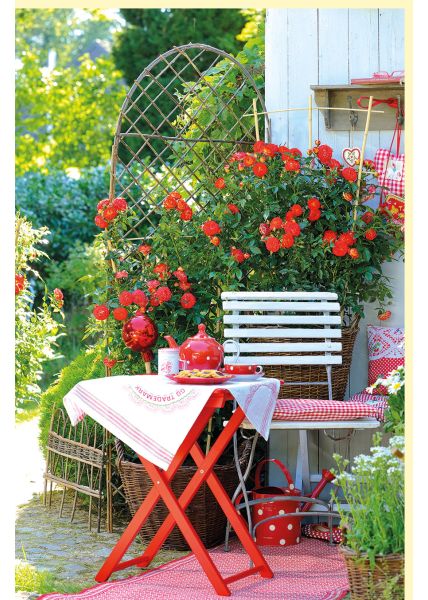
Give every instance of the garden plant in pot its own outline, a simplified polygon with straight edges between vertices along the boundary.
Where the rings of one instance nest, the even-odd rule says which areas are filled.
[[[337,367],[333,377],[335,399],[343,398],[354,341],[365,302],[377,302],[382,313],[391,295],[390,286],[382,271],[382,263],[393,259],[402,248],[403,236],[400,227],[393,223],[388,212],[366,207],[364,203],[375,191],[373,164],[365,160],[360,197],[357,201],[357,171],[334,160],[332,148],[318,142],[303,156],[300,150],[257,141],[250,152],[232,153],[220,176],[216,165],[198,204],[192,194],[192,182],[176,173],[168,178],[168,195],[151,199],[154,207],[150,227],[141,232],[139,214],[133,209],[139,198],[110,198],[98,202],[95,220],[105,241],[106,283],[100,290],[87,331],[88,335],[100,335],[105,348],[105,358],[114,374],[130,374],[143,372],[141,357],[125,346],[122,337],[122,327],[132,316],[146,314],[155,322],[159,335],[155,349],[166,345],[164,334],[173,336],[179,344],[195,333],[201,321],[205,324],[209,335],[221,338],[221,292],[242,290],[337,291],[342,309],[344,366]],[[297,379],[301,381],[323,381],[318,372],[313,369]],[[327,386],[312,386],[312,397],[323,397]],[[222,416],[218,414],[213,427],[214,438],[222,426]],[[290,386],[286,392],[294,396],[300,392]],[[139,239],[127,235],[129,231],[139,231]]]
[[[345,540],[341,550],[346,563],[350,586],[351,598],[357,600],[402,600],[404,596],[404,436],[395,436],[390,439],[387,447],[379,445],[381,436],[376,434],[370,455],[360,455],[354,458],[353,463],[348,471],[348,462],[338,455],[334,456],[338,465],[336,483],[341,486],[345,502],[350,507],[345,510],[340,504],[341,525],[345,533]]]

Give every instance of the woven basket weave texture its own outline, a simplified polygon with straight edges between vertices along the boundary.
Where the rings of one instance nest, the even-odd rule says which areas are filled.
[[[206,548],[211,548],[221,543],[224,539],[227,519],[208,486],[204,483],[198,491],[186,511],[189,518]],[[118,468],[124,487],[127,503],[132,516],[134,515],[151,489],[153,485],[142,464],[130,462],[124,459],[122,442],[117,441],[116,446],[118,453]],[[161,499],[153,510],[140,532],[140,536],[144,544],[149,543],[169,513]],[[238,485],[238,479],[235,464],[215,465],[214,471],[230,498]],[[196,466],[189,466],[183,465],[178,470],[171,483],[171,487],[176,497],[180,496],[196,471]],[[179,550],[188,550],[189,546],[176,526],[162,547]],[[241,448],[240,457],[241,470],[245,470],[251,449],[251,440],[247,440]]]

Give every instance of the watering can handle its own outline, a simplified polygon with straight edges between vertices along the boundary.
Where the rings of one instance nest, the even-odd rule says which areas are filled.
[[[242,491],[237,497],[234,502],[234,505],[237,506],[240,504],[242,499],[244,495]],[[252,493],[252,490],[250,490],[246,492],[249,497]]]
[[[258,463],[255,474],[255,487],[258,488],[260,487],[260,476],[262,467],[267,463],[273,463],[277,465],[281,470],[285,477],[288,483],[288,485],[294,487],[294,483],[291,474],[287,468],[282,462],[277,459],[264,459]]]

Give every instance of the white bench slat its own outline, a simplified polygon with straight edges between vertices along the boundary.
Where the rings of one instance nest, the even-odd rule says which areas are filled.
[[[340,352],[342,349],[342,344],[339,342],[324,342],[320,343],[239,343],[240,352],[248,353],[263,352]],[[228,353],[228,348],[226,348],[224,352]],[[229,350],[232,355],[234,350]]]
[[[341,338],[341,329],[322,328],[314,329],[309,328],[305,329],[289,328],[280,329],[274,328],[265,328],[261,329],[255,328],[224,328],[224,338],[291,338],[320,338],[324,339]]]
[[[314,355],[282,356],[269,356],[252,355],[248,356],[240,356],[238,360],[239,364],[275,365],[307,365],[311,364],[324,365],[342,364],[342,357],[337,355],[325,356],[327,355]],[[225,356],[225,364],[234,364],[236,361],[231,357]]]
[[[280,302],[282,301],[275,302],[239,301],[235,300],[233,301],[223,301],[223,308],[226,312],[227,310],[244,311],[279,311],[302,312],[340,312],[340,305],[336,302]]]
[[[339,315],[331,316],[316,315],[312,316],[296,315],[290,315],[286,316],[280,315],[260,315],[230,314],[228,315],[224,315],[223,320],[224,324],[291,324],[302,325],[307,324],[318,325],[323,325],[327,324],[332,325],[341,325],[341,318]]]
[[[224,292],[220,295],[222,300],[232,300],[236,299],[245,300],[261,299],[270,300],[276,299],[305,300],[337,300],[338,297],[336,293],[330,292],[251,292],[240,291],[242,292]]]

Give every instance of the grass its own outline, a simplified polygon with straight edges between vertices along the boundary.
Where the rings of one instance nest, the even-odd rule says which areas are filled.
[[[67,583],[57,580],[53,574],[43,570],[38,570],[32,565],[21,560],[15,567],[15,591],[36,592],[39,594],[43,594],[52,592],[67,593],[80,592],[83,588],[91,586],[91,582],[83,583]]]

